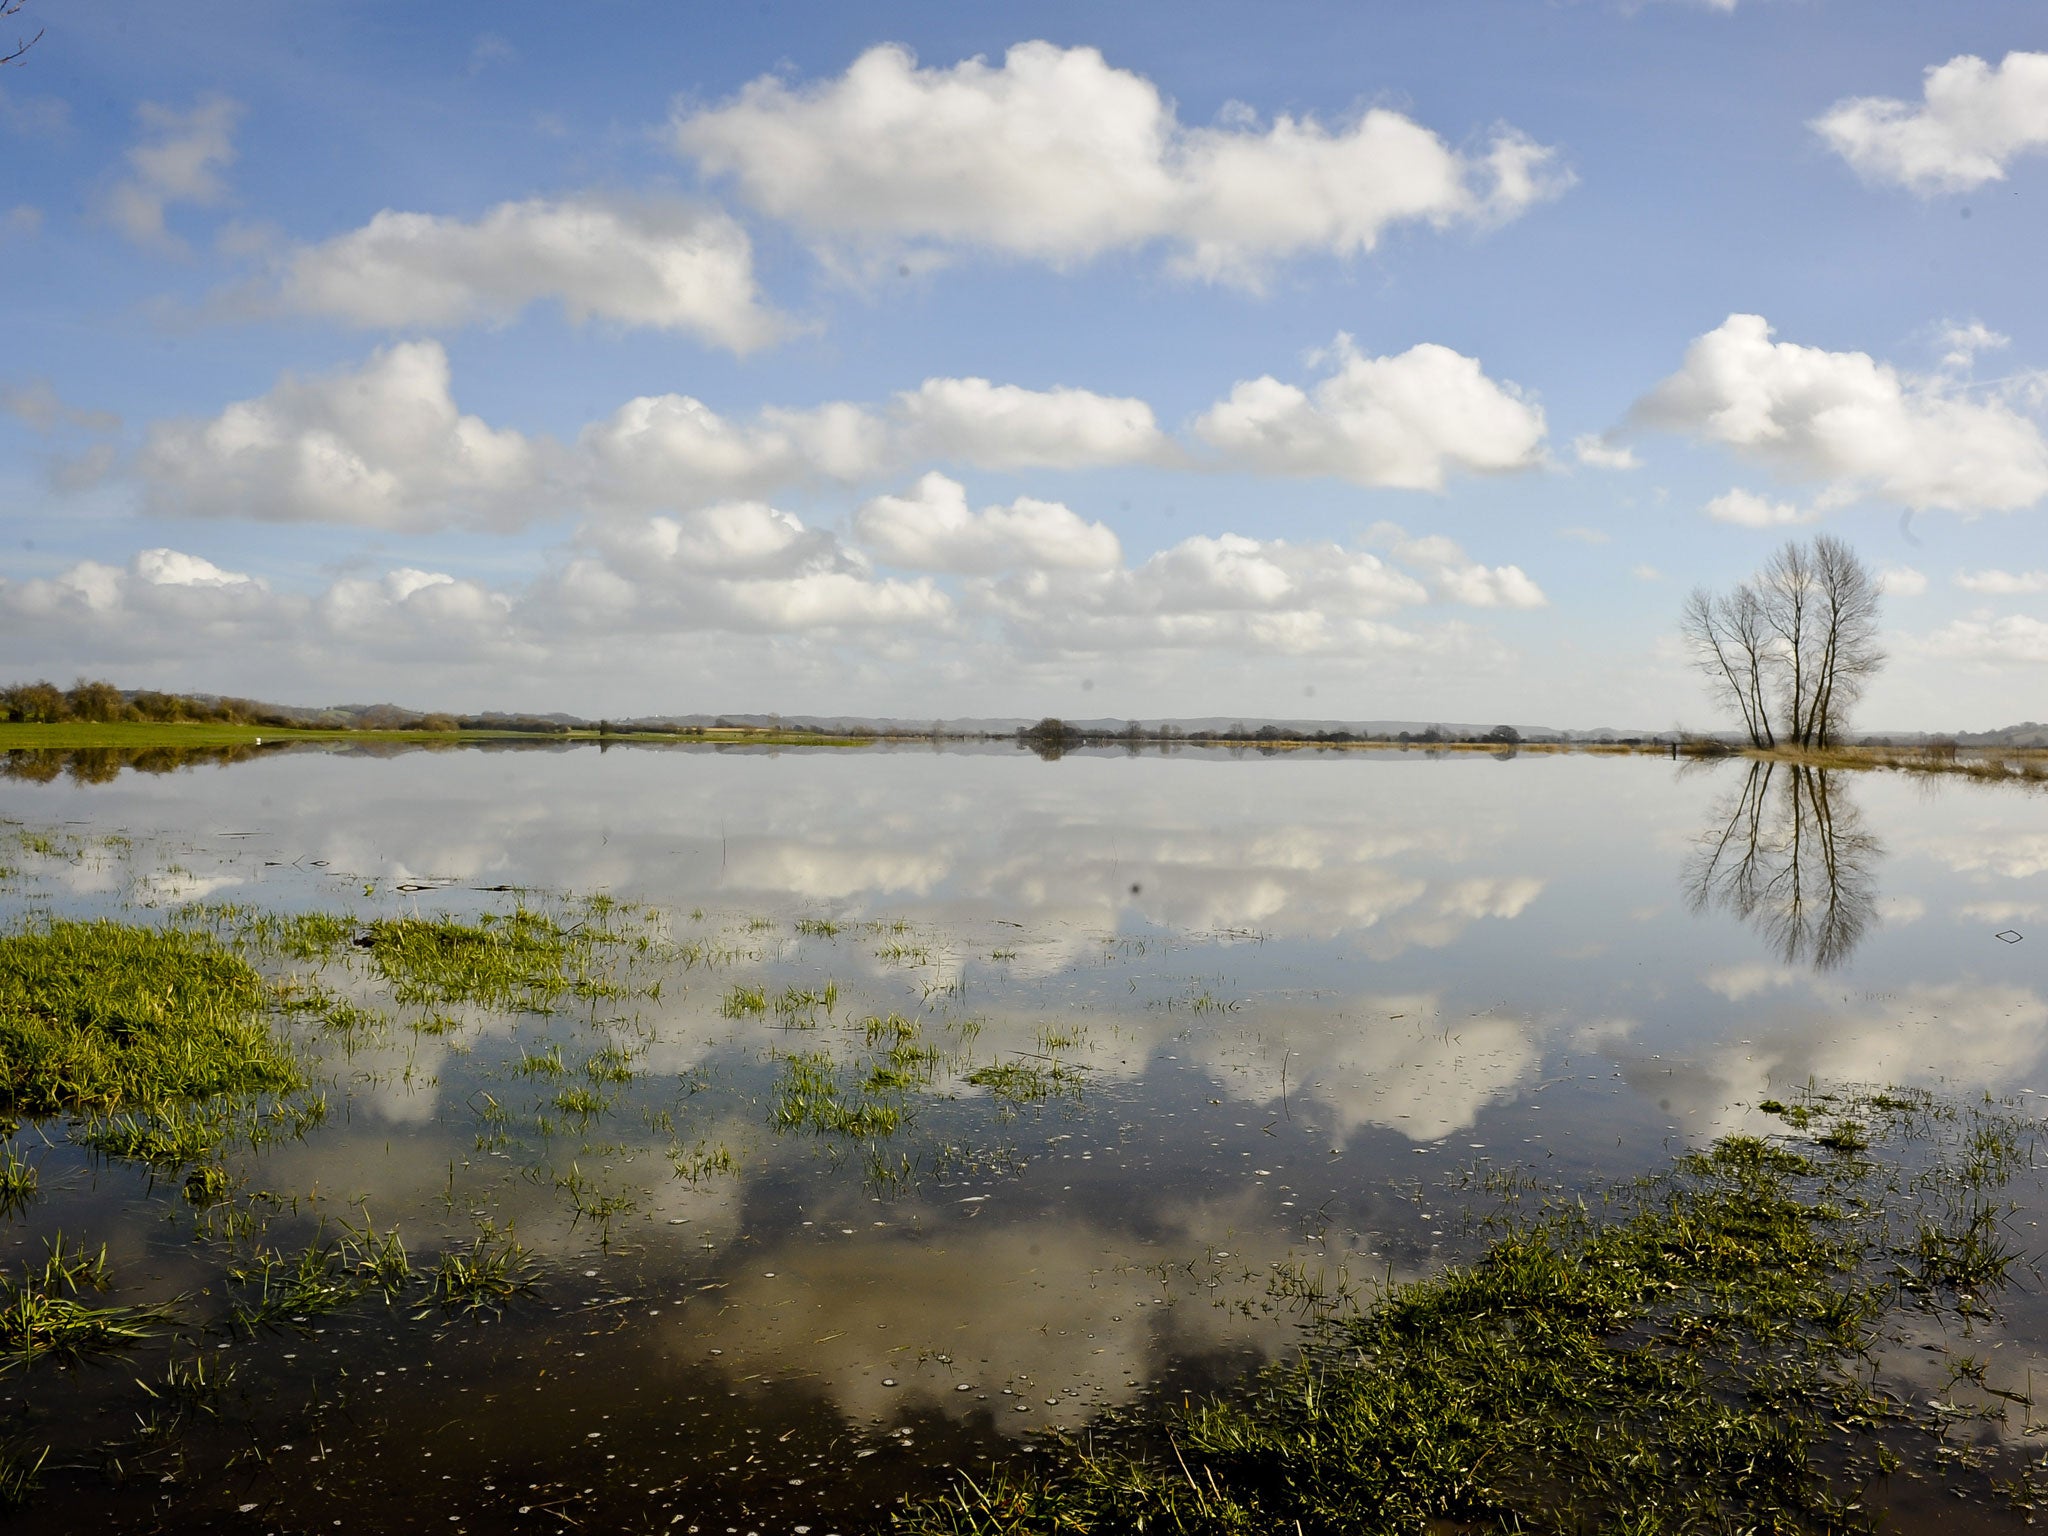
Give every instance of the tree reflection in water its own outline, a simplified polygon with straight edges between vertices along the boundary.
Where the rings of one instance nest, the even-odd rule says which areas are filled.
[[[1685,867],[1685,886],[1692,911],[1727,910],[1752,925],[1785,964],[1809,963],[1819,971],[1845,964],[1875,919],[1875,867],[1886,853],[1881,842],[1865,828],[1841,774],[1804,766],[1752,762],[1740,787],[1717,804],[1714,818]]]
[[[275,750],[252,742],[198,747],[178,746],[58,748],[16,748],[0,753],[0,778],[36,783],[51,783],[62,775],[83,786],[112,783],[124,770],[152,774],[172,773],[204,764],[226,765],[248,761]]]

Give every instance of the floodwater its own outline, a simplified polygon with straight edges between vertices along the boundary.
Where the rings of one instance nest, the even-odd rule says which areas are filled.
[[[324,1124],[228,1157],[239,1188],[224,1206],[192,1206],[171,1179],[69,1145],[61,1120],[21,1128],[12,1146],[39,1165],[40,1198],[0,1224],[0,1264],[37,1258],[53,1233],[109,1247],[117,1300],[180,1300],[178,1335],[82,1369],[0,1375],[0,1420],[55,1447],[21,1529],[845,1532],[874,1527],[891,1501],[1122,1410],[1215,1387],[1290,1349],[1315,1300],[1475,1251],[1461,1187],[1493,1170],[1589,1189],[1724,1133],[1781,1129],[1757,1104],[1817,1084],[1912,1085],[2028,1103],[2048,1085],[2048,796],[1989,786],[1612,756],[1080,752],[1050,763],[1009,746],[792,751],[572,747],[394,752],[291,748],[203,761],[17,758],[0,781],[0,912],[208,922],[226,933],[247,910],[473,917],[526,903],[583,922],[593,895],[622,901],[611,994],[564,999],[555,1013],[400,1004],[358,956],[296,967],[374,1017],[345,1033],[294,1021],[329,1099]],[[348,1223],[398,1230],[415,1263],[508,1229],[536,1256],[535,1292],[476,1316],[380,1295],[253,1333],[230,1322],[235,1265],[333,1239]],[[229,1389],[169,1439],[137,1432],[156,1402],[135,1386],[198,1352],[234,1368]],[[806,1070],[838,1099],[897,1111],[854,1131],[787,1113]],[[2048,1346],[2004,1353],[1993,1375],[2048,1374]],[[565,1083],[591,1088],[600,1109],[559,1109]],[[606,1048],[631,1080],[577,1073]],[[553,1046],[566,1076],[530,1070]]]

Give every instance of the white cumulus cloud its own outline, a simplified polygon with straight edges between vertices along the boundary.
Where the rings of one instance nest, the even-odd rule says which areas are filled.
[[[1165,445],[1150,406],[1142,400],[1106,396],[1082,389],[1063,387],[1035,390],[970,377],[927,379],[917,390],[898,393],[890,408],[910,454],[993,469],[1090,466],[1140,462],[1161,454]]]
[[[181,251],[183,244],[166,228],[166,210],[175,203],[214,207],[226,199],[227,188],[221,174],[237,158],[231,136],[242,109],[237,103],[215,94],[201,98],[188,112],[146,102],[136,108],[143,136],[126,154],[128,173],[108,188],[102,204],[105,215],[127,238],[140,244]]]
[[[1926,71],[1922,99],[1917,103],[1894,98],[1866,97],[1845,99],[1813,122],[1814,129],[1867,180],[1899,185],[1922,195],[1962,191],[2005,178],[2009,164],[2020,155],[2048,148],[2048,53],[2012,51],[1995,67],[1975,55],[1961,55]]]
[[[1586,433],[1574,438],[1570,447],[1577,462],[1591,468],[1610,470],[1628,470],[1640,467],[1640,460],[1630,446],[1609,441],[1599,434]]]
[[[1110,65],[1097,50],[1036,41],[1016,44],[995,67],[980,58],[926,69],[901,45],[871,47],[841,77],[801,85],[764,75],[722,105],[679,108],[671,128],[676,148],[711,173],[731,177],[750,205],[820,236],[879,246],[973,247],[1061,264],[1160,242],[1172,248],[1177,267],[1199,277],[1254,283],[1273,261],[1313,251],[1343,256],[1372,250],[1387,227],[1407,222],[1484,224],[1513,217],[1570,184],[1553,151],[1506,127],[1477,155],[1457,152],[1433,131],[1398,112],[1375,107],[1333,125],[1283,114],[1262,126],[1242,107],[1213,127],[1187,127],[1150,79]]]
[[[1505,472],[1540,464],[1546,423],[1541,409],[1513,386],[1489,379],[1476,359],[1428,342],[1394,356],[1376,357],[1361,354],[1348,335],[1340,335],[1328,355],[1335,368],[1309,390],[1266,376],[1242,382],[1194,423],[1194,431],[1236,467],[1277,474],[1335,476],[1361,485],[1441,490],[1450,471]]]
[[[845,566],[836,541],[828,530],[807,528],[799,518],[758,501],[722,503],[676,516],[656,516],[641,520],[608,520],[591,524],[582,532],[585,541],[603,552],[616,570],[628,574],[638,571],[686,572],[699,577],[758,577]]]
[[[1978,571],[1957,573],[1954,583],[1966,591],[1993,596],[2027,596],[2048,594],[2048,570],[2014,572],[1998,569],[1987,569]]]
[[[1912,567],[1885,567],[1878,572],[1877,579],[1879,590],[1887,596],[1910,598],[1924,595],[1929,584],[1926,574]]]
[[[0,627],[34,650],[40,641],[54,641],[56,651],[144,659],[164,648],[179,646],[229,646],[274,635],[281,609],[292,606],[252,576],[224,569],[203,558],[164,547],[141,551],[124,566],[84,559],[56,576],[17,581],[0,578]]]
[[[228,588],[260,584],[250,575],[228,571],[201,557],[167,548],[160,547],[139,552],[132,564],[133,574],[141,581],[156,587],[191,587]]]
[[[945,621],[952,612],[951,599],[928,579],[877,579],[858,555],[845,549],[828,530],[808,527],[793,515],[759,502],[738,502],[640,520],[606,518],[585,526],[579,540],[590,552],[571,561],[553,588],[537,602],[585,627],[770,632],[839,628],[926,626]]]
[[[579,434],[578,467],[600,498],[629,504],[663,506],[768,495],[793,485],[853,484],[933,461],[990,469],[1075,468],[1123,464],[1161,458],[1170,448],[1146,402],[1067,387],[1035,390],[973,378],[933,378],[878,405],[841,401],[808,408],[767,407],[744,419],[722,415],[698,399],[680,394],[637,397]]]
[[[457,521],[504,527],[530,516],[541,477],[542,451],[515,431],[493,429],[476,417],[460,413],[451,395],[448,357],[436,341],[398,344],[376,353],[358,370],[308,378],[286,375],[267,395],[231,404],[215,418],[159,423],[151,432],[138,464],[151,507],[159,512],[191,516],[230,516],[277,522],[322,521],[390,529],[416,529]]]
[[[1012,569],[1101,570],[1120,565],[1123,551],[1115,534],[1100,522],[1089,522],[1060,503],[1019,496],[1009,506],[990,506],[978,512],[970,509],[963,485],[937,472],[925,474],[907,494],[877,496],[861,506],[854,520],[854,534],[889,564],[923,570],[989,575]]]
[[[1192,424],[1208,454],[1161,430],[1147,401],[1069,386],[1028,388],[977,377],[934,377],[876,403],[833,401],[805,407],[766,406],[730,417],[686,393],[637,396],[583,427],[570,447],[490,425],[456,406],[447,351],[433,339],[393,344],[355,368],[308,378],[285,374],[266,395],[233,403],[212,418],[157,422],[134,465],[155,511],[415,530],[452,526],[509,530],[573,501],[607,513],[639,514],[772,499],[785,490],[859,486],[941,466],[992,470],[1101,468],[1137,464],[1340,477],[1367,486],[1440,490],[1453,471],[1502,472],[1543,462],[1543,412],[1513,386],[1488,379],[1476,360],[1428,343],[1391,357],[1366,357],[1340,335],[1327,374],[1308,390],[1267,377],[1242,383]],[[42,426],[89,421],[32,385],[0,393],[0,407]]]
[[[870,652],[884,651],[902,635],[947,624],[953,602],[928,580],[880,579],[831,536],[769,507],[743,505],[587,530],[536,581],[506,586],[414,565],[340,576],[315,591],[284,590],[196,554],[165,548],[143,550],[123,566],[86,559],[55,576],[15,581],[0,576],[0,629],[15,654],[42,664],[187,669],[255,664],[330,678],[356,675],[365,664],[389,661],[424,673],[474,664],[485,683],[548,668],[560,683],[582,664],[658,678],[665,644],[777,645],[863,634]]]
[[[1960,371],[1970,369],[1980,351],[2003,349],[2010,345],[2011,338],[1986,326],[1980,321],[1974,320],[1964,324],[1951,324],[1943,328],[1939,341],[1946,350],[1941,360],[1944,368]]]
[[[1403,529],[1391,523],[1379,523],[1367,533],[1368,542],[1389,549],[1398,560],[1418,574],[1439,601],[1483,608],[1533,609],[1547,606],[1547,599],[1539,586],[1516,565],[1488,566],[1471,560],[1457,543],[1444,536],[1410,537]]]
[[[1924,637],[1919,648],[1937,658],[1948,661],[1983,664],[2048,664],[2048,622],[2024,615],[1962,618]]]
[[[749,420],[734,420],[688,395],[667,394],[634,398],[580,432],[576,447],[579,471],[603,500],[648,506],[681,506],[730,498],[756,498],[786,487],[823,481],[854,482],[879,474],[893,461],[888,429],[874,411],[863,406],[838,402],[811,409],[765,408]]]
[[[1384,622],[1385,617],[1428,601],[1429,591],[1415,577],[1366,552],[1328,543],[1298,543],[1226,534],[1191,537],[1152,555],[1139,565],[1095,573],[1029,571],[970,586],[972,601],[998,617],[1022,642],[1062,650],[1194,649],[1241,650],[1292,655],[1410,648],[1417,638]]]
[[[1967,513],[2028,507],[2048,492],[2048,448],[2037,425],[1998,395],[1971,398],[1941,378],[1915,378],[1862,352],[1837,352],[1773,340],[1771,327],[1761,316],[1736,314],[1690,344],[1682,367],[1636,405],[1639,420],[1729,448],[1797,478],[1830,482],[1828,500],[1869,494],[1916,509],[1935,508]]]
[[[381,211],[360,229],[292,252],[281,263],[274,303],[368,328],[442,327],[508,322],[533,303],[555,299],[571,318],[684,333],[743,354],[785,335],[789,323],[765,306],[756,284],[750,239],[730,216],[673,202],[613,202],[585,199],[507,201],[472,221],[413,212]]]
[[[1741,527],[1764,529],[1804,524],[1815,520],[1816,514],[1791,502],[1775,501],[1742,488],[1735,488],[1710,500],[1703,510],[1711,520]]]
[[[513,596],[449,574],[402,567],[375,578],[342,578],[331,585],[314,603],[318,624],[333,636],[387,651],[414,652],[421,643],[502,644],[513,643]]]

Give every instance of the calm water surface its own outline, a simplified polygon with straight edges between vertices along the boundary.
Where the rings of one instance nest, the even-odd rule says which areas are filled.
[[[418,752],[287,751],[171,772],[115,772],[105,759],[42,781],[26,758],[0,786],[4,912],[166,917],[193,904],[377,916],[501,911],[604,894],[632,904],[620,995],[547,1015],[466,1009],[440,1034],[346,959],[320,977],[386,1021],[342,1038],[298,1025],[328,1087],[330,1117],[306,1137],[236,1154],[237,1200],[202,1213],[130,1165],[87,1158],[53,1121],[14,1138],[40,1164],[43,1198],[0,1228],[0,1257],[15,1265],[57,1232],[109,1244],[123,1300],[183,1296],[184,1337],[81,1372],[0,1378],[0,1411],[59,1448],[23,1529],[848,1531],[871,1526],[891,1499],[1117,1409],[1218,1384],[1294,1345],[1304,1293],[1420,1273],[1475,1248],[1459,1179],[1506,1167],[1587,1189],[1725,1132],[1779,1129],[1755,1104],[1818,1083],[1906,1084],[2027,1101],[2048,1089],[2048,797],[1989,787],[1598,756],[1078,754],[1050,764],[1009,748],[780,753],[633,748]],[[370,1300],[277,1334],[227,1328],[228,1268],[252,1241],[304,1246],[368,1215],[425,1263],[491,1222],[540,1256],[539,1291],[489,1321]],[[168,1450],[129,1443],[165,1354],[223,1345],[239,1369],[219,1414]],[[777,1126],[796,1059],[905,1116],[889,1135]],[[615,1046],[635,1073],[583,1117],[552,1107],[561,1083],[514,1070],[552,1043],[570,1067]],[[2048,1328],[2014,1326],[1993,1379],[2048,1373]],[[927,1049],[919,1087],[888,1089],[888,1043]]]

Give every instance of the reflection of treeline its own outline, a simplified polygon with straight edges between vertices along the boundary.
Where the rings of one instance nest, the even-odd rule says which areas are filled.
[[[173,746],[12,749],[0,755],[0,778],[36,783],[49,783],[64,775],[81,784],[110,783],[124,770],[162,775],[205,763],[223,766],[249,760],[269,749],[251,743],[201,747]]]

